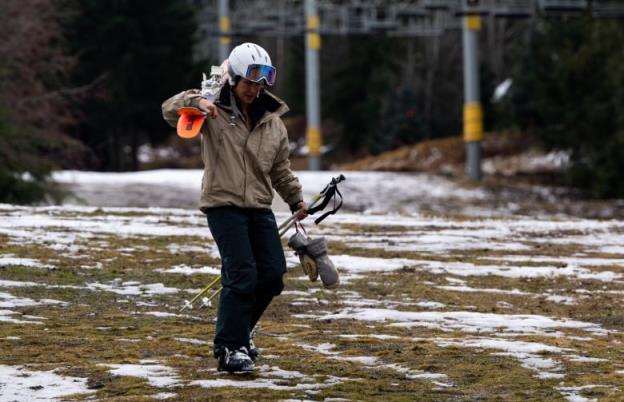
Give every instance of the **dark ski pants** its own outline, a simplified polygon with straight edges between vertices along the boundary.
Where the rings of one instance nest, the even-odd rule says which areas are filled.
[[[249,348],[249,334],[273,298],[284,290],[282,277],[286,270],[286,262],[274,215],[270,209],[248,209],[227,206],[206,209],[207,217],[210,230],[217,244],[222,262],[221,272],[222,276],[221,282],[223,289],[220,296],[215,336],[214,340],[215,348],[222,346],[234,349],[244,346]]]

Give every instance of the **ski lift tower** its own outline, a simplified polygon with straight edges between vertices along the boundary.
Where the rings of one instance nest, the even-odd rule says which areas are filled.
[[[466,146],[466,168],[468,176],[473,180],[480,180],[482,176],[481,163],[481,143],[483,139],[483,114],[480,99],[478,49],[478,34],[481,28],[481,16],[485,11],[482,7],[480,0],[464,0],[460,12],[463,16],[462,33],[463,40],[464,88],[463,135]]]
[[[306,136],[309,152],[309,168],[317,171],[321,166],[321,149],[322,141],[320,107],[319,54],[321,46],[321,35],[382,34],[396,36],[434,36],[459,28],[458,17],[460,17],[463,44],[464,83],[463,134],[466,145],[466,174],[473,180],[481,180],[481,142],[483,138],[483,115],[479,92],[478,39],[483,16],[508,19],[544,17],[573,17],[581,15],[589,15],[596,18],[624,18],[624,2],[615,0],[281,0],[279,2],[266,0],[195,0],[205,4],[203,31],[219,38],[220,60],[227,57],[232,36],[260,35],[267,36],[305,36],[306,50],[306,95],[307,125]],[[214,12],[208,9],[217,9],[219,24],[215,24]],[[281,6],[276,9],[276,2]]]

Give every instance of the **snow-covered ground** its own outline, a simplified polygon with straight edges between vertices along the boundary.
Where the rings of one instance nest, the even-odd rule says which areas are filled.
[[[126,174],[60,172],[55,179],[70,184],[87,205],[28,207],[0,204],[0,349],[19,351],[47,336],[73,350],[76,340],[62,338],[77,320],[93,320],[84,336],[86,344],[105,333],[107,342],[129,352],[122,359],[105,348],[83,357],[77,348],[71,361],[55,360],[48,349],[0,355],[0,401],[27,400],[57,400],[75,393],[98,399],[125,395],[118,389],[109,390],[109,382],[133,395],[132,387],[114,381],[119,378],[141,379],[150,398],[179,400],[200,387],[207,395],[234,387],[247,390],[250,399],[260,399],[275,391],[284,400],[380,399],[402,389],[431,393],[431,399],[495,399],[500,396],[478,387],[476,371],[486,368],[485,377],[510,369],[539,394],[509,393],[511,399],[559,397],[571,401],[624,398],[624,327],[621,320],[624,303],[624,221],[519,215],[484,210],[489,195],[482,190],[460,188],[451,182],[427,175],[349,172],[342,189],[347,207],[318,226],[308,223],[309,234],[328,238],[332,260],[341,272],[341,288],[331,292],[301,274],[296,256],[286,251],[289,268],[286,289],[262,324],[269,329],[259,340],[264,356],[254,377],[244,378],[216,373],[209,352],[214,311],[193,309],[180,314],[179,307],[219,272],[218,253],[203,217],[195,207],[201,171],[157,171]],[[299,173],[308,197],[322,188],[336,172]],[[104,320],[96,312],[85,313],[85,301],[101,298],[109,299]],[[418,213],[422,210],[448,211],[450,205],[459,208],[448,215]],[[516,386],[515,382],[496,383],[497,393]],[[282,205],[276,204],[278,221],[288,216]],[[108,376],[101,387],[92,385],[103,371]],[[284,345],[298,352],[294,360],[287,357]],[[81,365],[84,378],[66,369]],[[445,362],[459,354],[468,358]],[[383,384],[366,386],[379,377]]]
[[[150,171],[123,173],[106,173],[71,171],[56,172],[53,176],[54,180],[68,187],[77,197],[66,201],[70,204],[101,206],[136,207],[167,207],[192,209],[197,207],[202,174],[202,170],[156,170]],[[374,172],[346,172],[347,179],[341,186],[345,199],[345,209],[370,212],[416,212],[422,207],[433,208],[437,205],[451,202],[455,204],[460,203],[469,209],[488,197],[482,190],[463,188],[446,179],[425,174],[405,174]],[[306,201],[323,189],[332,177],[338,176],[339,172],[303,172],[294,172],[301,180]],[[286,210],[285,204],[276,196],[274,208],[281,210]]]
[[[424,173],[300,171],[296,173],[302,183],[306,200],[324,188],[331,178],[343,172],[347,178],[341,187],[345,196],[344,208],[351,211],[374,213],[439,213],[448,215],[493,216],[525,215],[534,216],[574,216],[607,219],[624,217],[624,200],[596,201],[577,199],[564,189],[522,184],[509,179],[507,186],[496,182],[479,187],[460,181]],[[63,201],[68,205],[131,207],[151,207],[197,209],[202,170],[153,170],[149,171],[122,173],[106,173],[71,171],[54,172],[53,179],[75,195]],[[538,166],[551,163],[562,156],[552,155],[545,157],[527,155],[525,163]],[[495,168],[487,159],[484,163],[484,171],[494,171],[504,175],[504,168]],[[286,207],[279,197],[275,197],[273,209],[287,211]]]

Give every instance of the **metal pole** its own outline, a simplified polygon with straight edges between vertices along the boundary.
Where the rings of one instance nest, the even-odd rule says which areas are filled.
[[[308,165],[309,170],[316,171],[320,170],[320,156],[321,140],[320,117],[320,98],[319,75],[319,52],[321,45],[321,41],[319,32],[320,22],[317,11],[317,0],[305,0],[306,32],[306,98],[307,126],[306,137],[309,153]]]
[[[229,15],[229,0],[218,0],[219,26],[219,59],[218,63],[220,63],[226,59],[229,55],[231,42],[231,38],[230,34],[231,28],[231,23]]]
[[[483,118],[482,109],[480,101],[479,80],[478,47],[478,33],[481,27],[481,19],[479,15],[473,14],[468,14],[463,17],[463,46],[464,68],[464,95],[463,128],[464,140],[466,144],[466,152],[467,162],[466,169],[468,177],[473,180],[480,180],[482,176],[481,165],[481,142],[483,138]],[[468,0],[469,5],[475,5],[479,2],[474,0]]]

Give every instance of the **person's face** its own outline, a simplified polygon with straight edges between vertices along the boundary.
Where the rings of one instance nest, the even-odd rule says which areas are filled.
[[[257,96],[262,87],[262,84],[250,81],[243,78],[238,81],[238,83],[234,87],[234,93],[238,100],[243,104],[247,106],[251,104]]]

